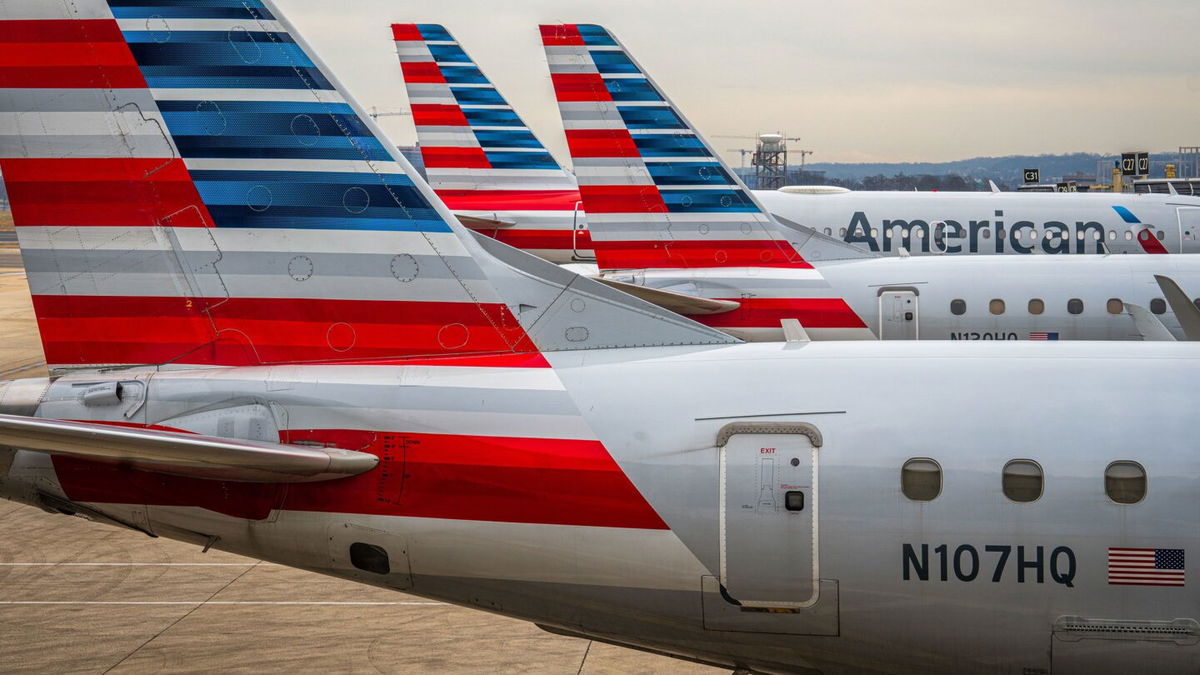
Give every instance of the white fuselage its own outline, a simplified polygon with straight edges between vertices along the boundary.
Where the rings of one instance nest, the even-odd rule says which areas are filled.
[[[803,326],[813,339],[1027,340],[1033,339],[1143,340],[1124,304],[1136,305],[1151,311],[1178,340],[1184,337],[1154,278],[1156,274],[1171,277],[1192,297],[1200,297],[1200,255],[1109,256],[1000,256],[880,258],[814,262],[815,271],[774,268],[722,268],[613,272],[612,277],[661,288],[683,289],[704,297],[739,300],[749,307],[765,299],[793,299],[802,305],[805,299],[843,299],[867,330],[811,324]],[[783,334],[778,324],[769,325],[751,316],[734,326],[719,315],[692,317],[749,340],[780,340]],[[805,325],[802,308],[796,316]]]
[[[925,192],[860,191],[830,194],[799,194],[760,189],[753,194],[772,214],[868,250],[886,255],[897,255],[901,247],[913,254],[1084,254],[1099,252],[1101,240],[1111,253],[1133,253],[1159,249],[1153,242],[1137,240],[1141,232],[1147,229],[1167,253],[1200,252],[1200,198],[1174,195],[1109,193]]]

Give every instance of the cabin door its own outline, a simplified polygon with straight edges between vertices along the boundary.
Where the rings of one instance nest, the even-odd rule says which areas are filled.
[[[807,434],[765,425],[760,430],[752,426],[736,429],[720,447],[720,579],[724,592],[743,607],[802,607],[810,605],[817,600],[817,449]]]
[[[918,340],[919,319],[918,314],[918,295],[912,290],[885,290],[879,294],[879,338],[885,340]]]
[[[1181,236],[1181,253],[1200,253],[1200,208],[1178,208],[1178,214]]]

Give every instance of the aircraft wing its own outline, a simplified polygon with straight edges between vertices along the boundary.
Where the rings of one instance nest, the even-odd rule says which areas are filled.
[[[712,315],[732,311],[740,307],[740,303],[730,300],[704,298],[667,290],[653,288],[600,277],[592,277],[597,281],[678,314],[687,315]]]
[[[0,446],[117,463],[141,470],[187,477],[227,481],[285,483],[324,481],[363,473],[377,466],[378,458],[371,454],[334,448],[307,447],[223,438],[176,432],[9,415],[0,415]]]

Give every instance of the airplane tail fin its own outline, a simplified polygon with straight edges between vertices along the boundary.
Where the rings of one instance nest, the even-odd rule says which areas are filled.
[[[541,351],[654,344],[709,344],[729,341],[720,334],[514,251],[504,260],[485,253],[267,0],[201,1],[132,4],[115,0],[45,0],[0,4],[0,42],[10,59],[0,69],[0,170],[7,188],[47,360],[52,369],[139,365],[252,365],[276,363],[344,362],[445,355],[535,354]]]
[[[464,222],[483,233],[556,263],[592,257],[575,178],[563,169],[444,26],[433,24],[392,24],[392,30],[429,184],[455,213],[470,218]]]
[[[602,27],[594,25],[541,25],[542,38],[598,261],[602,269],[718,267],[810,267],[747,188],[618,41]]]

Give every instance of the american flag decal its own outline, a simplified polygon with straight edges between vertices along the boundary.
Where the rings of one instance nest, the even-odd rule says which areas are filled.
[[[1185,586],[1185,562],[1184,549],[1124,548],[1108,548],[1108,584],[1113,585]]]
[[[1032,332],[1028,335],[1030,340],[1038,340],[1047,341],[1052,340],[1057,341],[1059,338],[1059,332]]]

